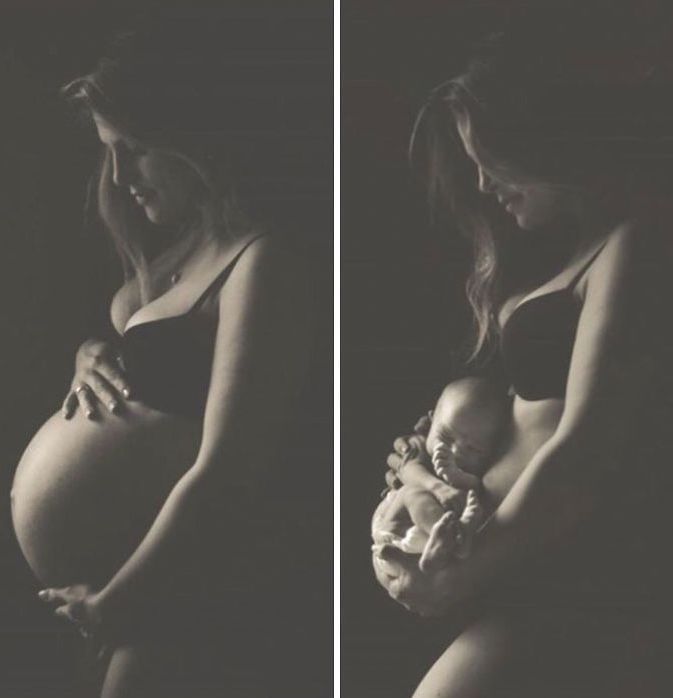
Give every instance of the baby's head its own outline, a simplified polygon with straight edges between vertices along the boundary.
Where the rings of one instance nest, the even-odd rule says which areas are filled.
[[[470,377],[449,383],[443,391],[436,405],[429,434],[426,442],[428,453],[432,455],[437,445],[442,442],[450,448],[457,466],[465,472],[480,476],[489,464],[489,460],[497,446],[497,442],[509,415],[509,397],[486,379]]]

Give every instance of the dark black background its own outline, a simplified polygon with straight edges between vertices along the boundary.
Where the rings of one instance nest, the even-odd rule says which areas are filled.
[[[341,416],[342,694],[350,698],[409,697],[422,675],[454,636],[450,621],[425,621],[406,612],[379,588],[371,571],[369,522],[384,482],[385,458],[396,435],[407,433],[458,368],[455,357],[470,327],[463,286],[469,263],[469,252],[450,229],[431,229],[421,190],[406,166],[406,147],[415,115],[430,88],[460,72],[470,45],[479,37],[510,24],[533,26],[555,14],[580,26],[591,21],[596,28],[597,54],[603,38],[640,32],[646,45],[662,22],[671,19],[664,2],[573,2],[566,0],[529,0],[372,2],[342,1],[341,230],[342,269],[341,284]]]
[[[72,376],[74,352],[81,341],[105,326],[110,296],[121,277],[114,255],[103,237],[82,227],[86,182],[98,152],[92,136],[75,123],[68,109],[57,99],[57,90],[64,82],[91,69],[109,36],[132,24],[138,13],[154,8],[195,17],[246,21],[266,18],[278,22],[278,28],[307,35],[317,51],[329,92],[332,84],[332,10],[329,2],[275,1],[129,3],[63,0],[18,2],[0,3],[0,227],[2,238],[0,286],[1,357],[0,402],[1,509],[0,550],[0,696],[68,696],[83,671],[81,644],[75,632],[54,619],[35,597],[38,586],[21,557],[13,536],[9,515],[9,494],[13,472],[22,452],[37,427],[60,406]],[[331,427],[331,297],[330,249],[332,212],[331,183],[326,182],[329,193],[317,206],[316,237],[323,239],[316,247],[322,270],[316,291],[323,298],[322,357],[319,364],[323,421]],[[329,656],[331,645],[330,609],[324,608],[323,637],[315,639]],[[328,439],[322,464],[322,488],[330,489],[331,444]],[[331,115],[318,128],[325,143],[332,143]],[[322,556],[324,584],[331,584],[326,555]],[[325,517],[331,517],[327,496]]]

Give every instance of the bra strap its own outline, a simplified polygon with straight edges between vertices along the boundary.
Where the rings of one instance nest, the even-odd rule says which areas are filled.
[[[573,289],[582,277],[599,255],[607,243],[607,238],[598,245],[596,249],[592,251],[588,258],[584,261],[572,276],[566,287],[568,289]]]
[[[214,291],[219,290],[224,283],[243,254],[251,244],[263,236],[265,234],[258,234],[249,239],[226,265],[216,276],[200,295],[187,313],[191,314],[196,311]]]

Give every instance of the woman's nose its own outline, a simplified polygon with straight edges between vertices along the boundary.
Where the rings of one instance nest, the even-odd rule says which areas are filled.
[[[115,185],[120,187],[127,186],[131,183],[130,178],[130,166],[129,159],[118,151],[112,151],[112,178]]]
[[[478,189],[483,193],[492,193],[494,190],[494,182],[484,170],[480,167],[478,167]]]

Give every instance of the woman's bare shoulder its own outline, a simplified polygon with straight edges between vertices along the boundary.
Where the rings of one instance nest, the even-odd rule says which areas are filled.
[[[603,249],[590,269],[589,282],[594,283],[602,278],[620,276],[625,282],[646,287],[659,283],[673,283],[673,235],[663,222],[646,218],[631,218],[618,223],[608,234]],[[673,218],[669,227],[673,228]]]
[[[248,244],[242,253],[231,274],[232,285],[243,284],[251,290],[267,287],[273,289],[291,288],[305,283],[309,274],[310,266],[307,260],[288,239],[281,235],[261,235]],[[226,293],[229,284],[225,284],[221,289],[221,293]]]

